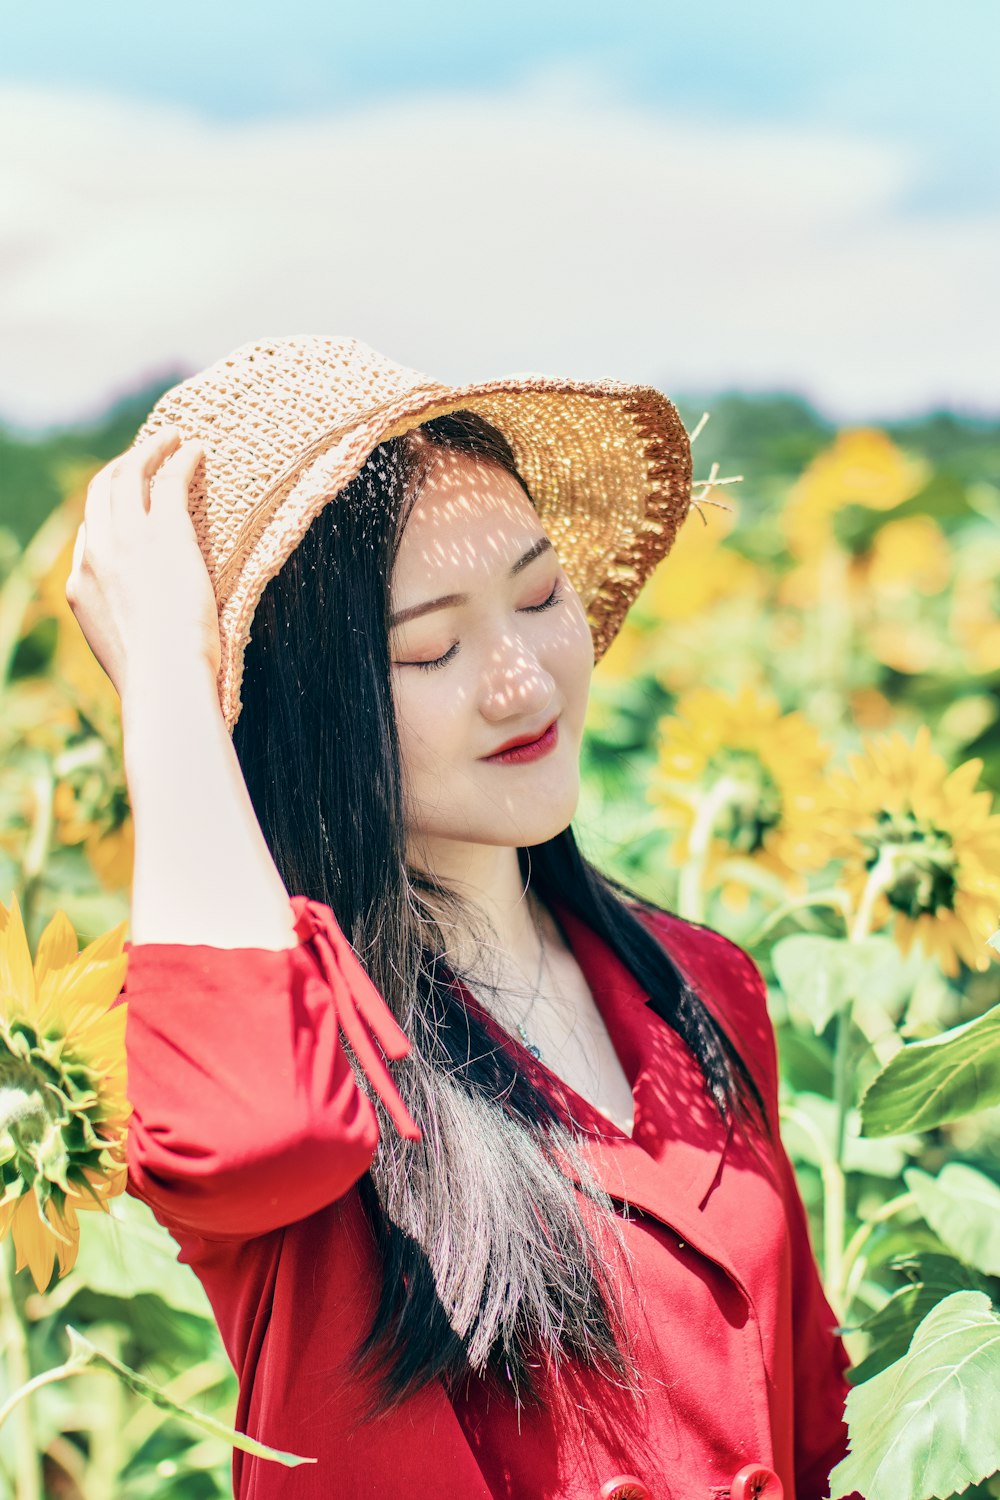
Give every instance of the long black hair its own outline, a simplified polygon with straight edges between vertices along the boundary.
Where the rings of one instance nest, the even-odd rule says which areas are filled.
[[[326,903],[412,1044],[408,1057],[392,1065],[398,1088],[422,1130],[421,1142],[402,1141],[369,1089],[380,1115],[380,1147],[358,1187],[383,1260],[382,1291],[355,1368],[378,1376],[372,1413],[388,1409],[436,1377],[450,1387],[475,1375],[504,1380],[520,1402],[537,1400],[539,1361],[573,1355],[630,1390],[631,1368],[620,1302],[624,1241],[614,1208],[583,1163],[572,1121],[517,1063],[517,1043],[500,1044],[491,1018],[464,1003],[457,984],[442,955],[447,949],[433,912],[444,909],[483,932],[457,894],[407,863],[402,776],[389,651],[390,580],[404,526],[435,446],[499,465],[527,490],[506,439],[477,413],[459,410],[378,445],[358,474],[323,509],[260,599],[248,644],[234,744],[261,828],[287,889]],[[610,947],[641,984],[657,1014],[682,1037],[699,1065],[708,1095],[723,1118],[764,1115],[759,1091],[737,1050],[638,914],[647,903],[585,859],[570,826],[544,843],[517,851],[523,879],[542,903],[553,892]]]

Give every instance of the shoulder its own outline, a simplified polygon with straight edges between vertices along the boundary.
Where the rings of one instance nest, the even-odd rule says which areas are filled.
[[[643,904],[636,908],[636,914],[658,939],[672,961],[729,1036],[760,1083],[766,1099],[776,1102],[778,1085],[777,1057],[774,1030],[768,1008],[766,983],[758,965],[748,951],[713,928],[680,917],[655,906]]]

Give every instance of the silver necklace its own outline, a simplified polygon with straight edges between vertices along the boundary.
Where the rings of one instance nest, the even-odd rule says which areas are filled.
[[[534,985],[534,993],[529,1006],[522,1020],[517,1022],[515,1028],[526,1051],[537,1060],[542,1060],[541,1050],[536,1043],[530,1040],[525,1023],[528,1019],[539,997],[542,972],[545,960],[545,945],[540,926],[529,896],[528,898],[529,910],[539,943],[539,963]]]

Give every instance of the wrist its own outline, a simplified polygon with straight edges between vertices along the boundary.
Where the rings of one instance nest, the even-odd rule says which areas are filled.
[[[175,652],[170,658],[153,654],[144,655],[134,664],[120,694],[123,729],[127,735],[131,725],[151,719],[176,721],[179,709],[187,705],[212,708],[221,716],[216,667],[204,657],[196,656],[179,659]]]

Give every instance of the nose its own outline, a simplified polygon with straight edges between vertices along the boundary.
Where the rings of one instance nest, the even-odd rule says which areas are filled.
[[[505,632],[490,652],[482,677],[480,707],[484,717],[495,722],[511,717],[536,716],[544,712],[553,700],[555,692],[555,680],[542,665],[530,647],[514,633]]]

